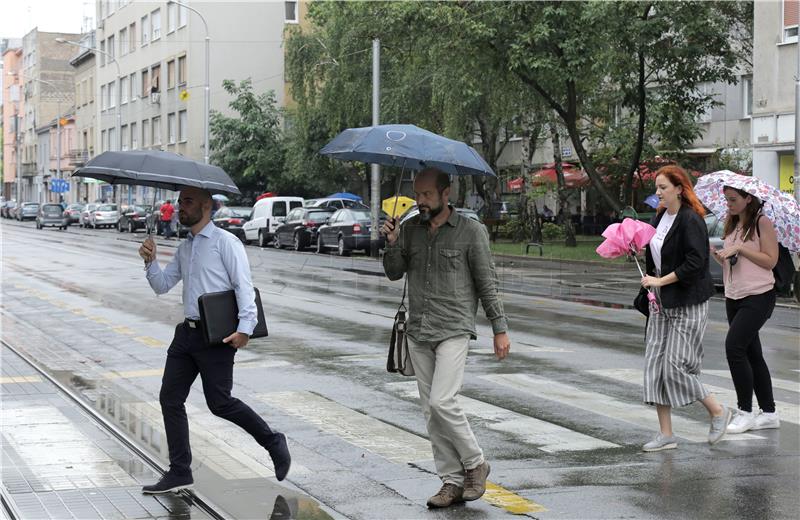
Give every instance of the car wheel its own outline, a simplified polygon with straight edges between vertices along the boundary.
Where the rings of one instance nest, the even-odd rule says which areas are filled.
[[[118,222],[117,227],[118,232],[122,233],[123,232],[124,232],[123,226],[122,226],[121,222]]]
[[[343,237],[340,236],[338,240],[337,252],[339,256],[349,256],[350,251],[346,249],[346,248]]]
[[[267,246],[266,238],[263,232],[264,231],[259,231],[258,236],[258,243],[259,247],[264,248]]]
[[[322,237],[321,233],[318,237],[316,247],[316,253],[319,254],[323,253],[324,249],[323,240],[322,241]]]
[[[131,234],[135,233],[135,229],[132,222],[129,221],[128,226],[128,232],[133,233]]]
[[[282,245],[279,238],[279,234],[276,232],[274,236],[273,243],[274,248],[277,249],[282,249]]]
[[[303,249],[303,245],[301,241],[300,233],[296,233],[294,236],[293,247],[295,251],[302,251]]]

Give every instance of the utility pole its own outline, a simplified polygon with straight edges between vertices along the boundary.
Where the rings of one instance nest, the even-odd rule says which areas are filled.
[[[371,211],[370,248],[372,257],[377,257],[379,250],[379,227],[381,206],[380,183],[380,165],[376,164],[371,164]],[[380,124],[380,40],[376,38],[373,41],[373,47],[372,59],[373,63],[372,72],[372,84],[373,88],[372,97],[372,125],[376,126]]]

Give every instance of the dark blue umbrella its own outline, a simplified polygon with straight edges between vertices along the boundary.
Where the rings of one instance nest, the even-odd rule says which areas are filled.
[[[333,198],[346,199],[356,201],[360,201],[364,199],[358,195],[346,192],[339,192],[337,193],[333,193],[324,198]]]
[[[198,162],[174,153],[154,150],[137,150],[135,151],[107,151],[90,160],[87,164],[74,172],[72,176],[93,178],[113,184],[121,184],[147,186],[177,191],[184,187],[196,187],[215,193],[241,194],[237,187],[226,173],[219,167]]]
[[[429,167],[435,167],[450,175],[475,175],[496,176],[491,168],[475,149],[465,143],[444,137],[412,125],[390,124],[368,127],[347,129],[342,132],[323,148],[319,153],[344,161],[355,161],[420,170]]]

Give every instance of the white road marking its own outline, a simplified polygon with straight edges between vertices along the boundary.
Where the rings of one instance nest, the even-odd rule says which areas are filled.
[[[796,393],[800,393],[800,381],[792,381],[784,379],[779,379],[772,377],[771,379],[773,388],[778,388]],[[731,376],[730,371],[726,370],[703,370],[702,373],[712,375],[730,380]],[[800,372],[800,370],[795,370],[796,372]]]

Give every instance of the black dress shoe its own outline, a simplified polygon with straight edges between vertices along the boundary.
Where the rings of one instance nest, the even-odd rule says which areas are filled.
[[[191,487],[193,484],[193,479],[191,475],[187,476],[177,476],[168,472],[155,484],[142,487],[142,494],[160,494],[179,491]]]
[[[286,440],[285,435],[281,433],[276,433],[267,450],[273,462],[276,477],[278,481],[284,480],[288,473],[291,465],[291,457]]]

